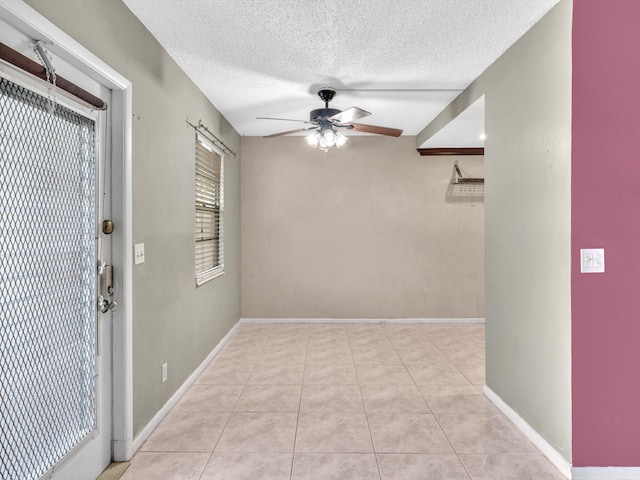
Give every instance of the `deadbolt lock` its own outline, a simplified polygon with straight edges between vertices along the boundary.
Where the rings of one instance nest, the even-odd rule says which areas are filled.
[[[113,233],[114,229],[114,225],[112,221],[110,220],[104,220],[102,223],[102,232],[107,235],[109,235]]]

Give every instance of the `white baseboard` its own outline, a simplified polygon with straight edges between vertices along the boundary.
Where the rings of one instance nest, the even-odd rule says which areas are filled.
[[[356,324],[485,324],[485,318],[404,318],[382,319],[352,318],[344,319],[346,318],[242,318],[239,322],[251,324],[262,323],[268,324],[281,323],[311,323],[334,324],[347,324],[351,323]]]
[[[523,434],[527,438],[537,447],[566,478],[572,479],[572,468],[570,463],[566,461],[558,451],[552,446],[516,412],[508,405],[494,392],[485,384],[483,391],[485,395]],[[606,477],[598,477],[598,480],[602,480]]]
[[[220,341],[203,361],[189,377],[185,381],[175,393],[171,396],[165,404],[156,414],[135,438],[133,441],[133,453],[137,452],[140,448],[170,411],[178,402],[191,385],[195,382],[198,377],[220,351],[235,332],[241,323],[239,320]]]
[[[640,467],[574,467],[572,471],[573,475],[571,479],[576,480],[640,480]]]

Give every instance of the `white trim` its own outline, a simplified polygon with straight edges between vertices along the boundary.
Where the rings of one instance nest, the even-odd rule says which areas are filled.
[[[574,467],[572,471],[573,473],[573,480],[640,480],[640,467]]]
[[[47,49],[59,56],[64,60],[93,79],[112,89],[123,89],[130,85],[130,81],[123,76],[35,10],[21,0],[0,0],[0,10],[3,14],[2,18],[8,23],[32,38],[47,41]]]
[[[214,279],[223,276],[225,273],[223,264],[221,266],[199,273],[201,274],[196,274],[195,284],[197,288],[198,287],[202,286]]]
[[[129,461],[134,454],[133,445],[133,270],[133,241],[132,142],[131,120],[132,116],[132,89],[130,84],[126,89],[112,91],[112,146],[121,145],[119,153],[112,149],[112,212],[121,212],[122,218],[113,220],[122,222],[123,227],[119,232],[116,225],[116,235],[112,243],[112,259],[122,258],[122,268],[120,272],[116,271],[116,282],[120,282],[121,300],[120,310],[113,315],[113,341],[114,345],[113,364],[113,440],[113,461]],[[119,321],[120,312],[124,312],[123,321]],[[118,196],[117,188],[123,189]],[[121,162],[115,161],[121,155]],[[117,124],[123,125],[118,130]]]
[[[133,441],[133,448],[135,454],[170,411],[178,402],[184,394],[192,385],[198,377],[211,362],[229,340],[240,325],[242,321],[238,321],[222,339],[189,377],[185,381],[181,386],[167,401],[164,405],[141,431]]]
[[[312,323],[349,324],[349,323],[360,324],[485,324],[485,318],[404,318],[382,319],[352,318],[344,319],[346,318],[242,318],[239,322],[244,323],[256,324],[263,323],[267,324],[282,323],[303,323],[307,324]]]
[[[485,384],[483,390],[485,395],[520,431],[520,432],[536,446],[566,478],[571,479],[572,475],[571,464],[565,460],[559,452],[551,445],[534,429],[516,412],[494,392]]]
[[[116,272],[116,285],[121,292],[118,296],[119,311],[113,315],[113,360],[113,456],[116,461],[128,460],[132,457],[133,421],[132,316],[133,312],[132,269],[132,235],[132,151],[131,145],[132,85],[130,81],[21,0],[0,0],[0,17],[18,30],[35,39],[48,41],[47,49],[100,84],[112,90],[112,117],[113,215],[118,221],[113,241],[113,258],[123,259]]]

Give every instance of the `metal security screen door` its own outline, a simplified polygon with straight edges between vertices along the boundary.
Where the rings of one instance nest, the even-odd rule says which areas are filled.
[[[38,480],[92,434],[97,428],[96,299],[96,121],[59,104],[52,110],[51,100],[0,76],[0,480]]]

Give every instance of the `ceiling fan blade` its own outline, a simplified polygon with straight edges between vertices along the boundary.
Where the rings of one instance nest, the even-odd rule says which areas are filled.
[[[272,138],[286,135],[299,132],[316,129],[318,127],[314,126],[313,127],[303,128],[287,131],[282,132],[274,134],[264,136],[264,138]]]
[[[366,116],[371,115],[371,113],[361,109],[357,107],[352,107],[328,118],[329,121],[333,121],[344,124],[349,123],[353,121]]]
[[[272,117],[256,117],[256,119],[268,120],[272,120],[289,121],[306,123],[308,124],[313,122],[296,119],[276,118]]]
[[[352,123],[346,127],[352,126],[352,129],[356,131],[376,134],[389,136],[398,137],[403,133],[403,129],[398,129],[378,126],[362,124]]]

